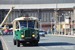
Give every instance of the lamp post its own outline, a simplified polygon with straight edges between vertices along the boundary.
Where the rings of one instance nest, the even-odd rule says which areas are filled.
[[[71,13],[71,35],[73,35],[73,31],[72,22],[73,21],[72,18],[72,11]]]

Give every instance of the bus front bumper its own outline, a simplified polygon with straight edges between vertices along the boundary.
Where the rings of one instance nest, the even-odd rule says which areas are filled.
[[[23,41],[28,41],[26,42],[33,41],[39,41],[39,39],[18,39],[16,40]]]

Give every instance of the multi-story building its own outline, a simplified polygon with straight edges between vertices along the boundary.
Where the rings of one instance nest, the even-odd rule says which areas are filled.
[[[75,5],[75,0],[0,0],[0,23],[1,23],[7,13],[12,6],[15,6],[14,10],[12,12],[8,18],[7,21],[8,21],[8,25],[11,26],[11,22],[14,21],[12,20],[18,17],[24,16],[25,14],[29,14],[30,16],[39,17],[37,18],[41,19],[42,24],[42,28],[47,31],[47,30],[51,28],[51,23],[53,28],[53,24],[54,25],[59,22],[58,17],[61,16],[60,19],[61,22],[64,21],[64,16],[61,14],[65,14],[65,16],[69,16],[70,17],[69,13],[72,12],[73,14],[73,8]],[[73,15],[72,17],[74,17]]]

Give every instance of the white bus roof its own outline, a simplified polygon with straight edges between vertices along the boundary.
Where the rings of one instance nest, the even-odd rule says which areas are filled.
[[[20,17],[13,20],[14,21],[17,20],[15,21],[20,20],[28,20],[26,19],[31,20],[40,20],[36,17]]]

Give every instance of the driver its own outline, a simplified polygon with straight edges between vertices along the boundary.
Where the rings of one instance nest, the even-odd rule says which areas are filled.
[[[21,26],[21,29],[26,28],[23,26]]]

